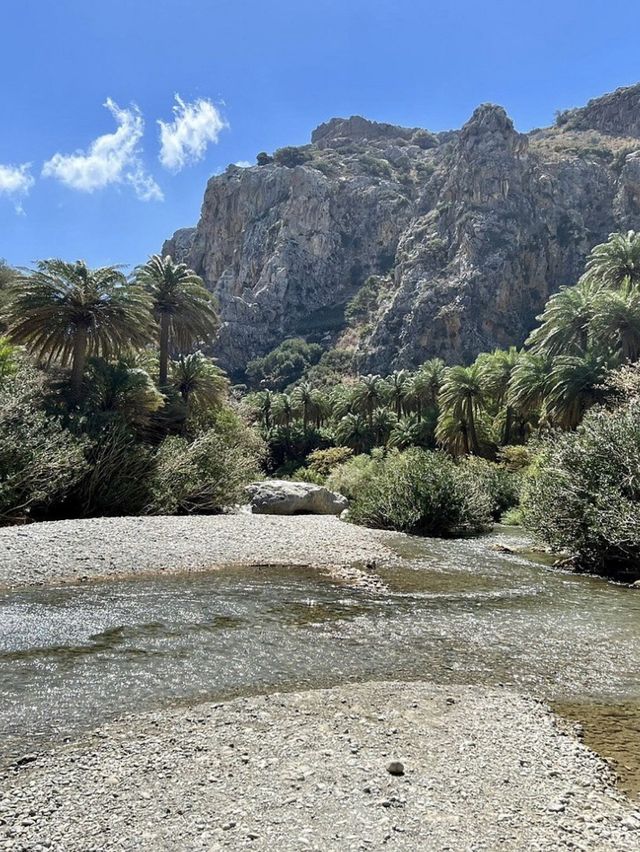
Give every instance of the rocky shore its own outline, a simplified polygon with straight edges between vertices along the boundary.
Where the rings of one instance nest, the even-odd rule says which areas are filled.
[[[393,554],[384,543],[391,535],[341,522],[336,517],[307,515],[291,516],[241,514],[218,516],[100,518],[42,523],[0,529],[0,588],[55,582],[67,582],[150,573],[204,571],[223,565],[314,565],[364,583],[365,575],[356,568],[374,560],[393,559]]]
[[[576,739],[571,728],[538,702],[501,690],[437,686],[414,683],[370,683],[308,692],[272,695],[151,713],[115,721],[53,752],[27,756],[1,778],[0,848],[33,852],[45,849],[84,852],[111,850],[385,850],[640,850],[640,812],[614,789],[608,767]]]

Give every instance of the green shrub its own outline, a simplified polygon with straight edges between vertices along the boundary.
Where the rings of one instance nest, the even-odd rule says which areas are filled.
[[[291,168],[307,163],[311,158],[307,152],[300,148],[290,146],[286,146],[275,151],[273,155],[273,160],[279,165]]]
[[[351,458],[333,470],[326,482],[328,488],[343,495],[352,501],[364,490],[375,474],[376,468],[383,456],[382,451],[374,450],[371,455],[361,454]]]
[[[521,486],[521,478],[515,473],[498,464],[479,457],[469,456],[459,460],[460,469],[463,476],[467,476],[486,492],[490,500],[492,517],[497,520],[506,511],[517,506],[519,502]]]
[[[99,515],[132,515],[141,513],[150,500],[149,485],[153,470],[154,460],[152,450],[136,438],[126,420],[116,419],[104,426],[94,437],[86,452],[88,467],[86,473],[70,497],[67,510],[71,509],[74,515],[94,516]]]
[[[24,368],[12,379],[7,379],[0,388],[0,520],[5,522],[42,514],[46,508],[63,501],[72,489],[83,477],[87,469],[84,453],[87,442],[71,433],[58,417],[48,415],[44,409],[44,379],[36,370]]]
[[[284,341],[265,356],[259,357],[248,362],[246,370],[247,379],[250,385],[255,388],[266,386],[273,390],[282,391],[289,385],[297,381],[310,366],[319,362],[323,351],[321,346],[317,344],[310,344],[301,338],[289,338]]]
[[[335,468],[349,460],[353,455],[353,451],[347,447],[331,447],[326,449],[316,450],[309,454],[307,458],[307,464],[308,468],[323,477],[329,476]]]
[[[253,480],[260,477],[261,450],[259,442],[240,431],[211,429],[200,434],[192,441],[176,436],[166,438],[159,447],[155,462],[155,469],[150,482],[150,502],[146,511],[155,514],[219,513],[227,507],[244,501],[244,487]]]
[[[590,409],[577,431],[554,436],[545,442],[526,480],[522,501],[525,525],[552,548],[573,554],[584,567],[615,576],[627,573],[640,575],[640,401],[636,399],[613,411]]]
[[[489,527],[491,520],[491,505],[487,493],[477,479],[459,468],[453,459],[444,453],[411,449],[402,453],[394,452],[375,464],[373,475],[356,496],[350,510],[350,518],[357,523],[384,529],[393,529],[415,534],[445,536],[477,533]]]
[[[514,507],[504,512],[500,519],[501,524],[509,526],[521,526],[523,522],[523,513],[521,509]]]
[[[316,471],[309,468],[299,467],[291,477],[292,481],[304,482],[319,485],[325,485],[325,477]]]

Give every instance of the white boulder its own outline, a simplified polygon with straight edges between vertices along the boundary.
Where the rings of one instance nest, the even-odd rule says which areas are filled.
[[[340,515],[348,506],[348,500],[342,495],[332,492],[325,487],[309,483],[280,480],[266,480],[262,482],[253,483],[246,488],[250,499],[251,512],[258,514],[278,514],[283,515],[306,514],[323,514]]]

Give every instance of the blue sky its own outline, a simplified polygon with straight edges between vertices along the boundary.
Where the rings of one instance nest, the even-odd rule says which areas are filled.
[[[3,35],[0,56],[0,95],[3,121],[0,136],[0,257],[22,266],[42,257],[84,258],[92,264],[141,262],[177,228],[196,223],[207,178],[231,162],[254,161],[256,152],[306,142],[314,126],[335,115],[361,114],[374,119],[438,130],[460,126],[481,101],[502,103],[521,131],[553,122],[554,110],[579,105],[599,94],[640,80],[638,34],[640,3],[563,0],[533,2],[389,0],[270,0],[54,0],[3,0],[0,7]],[[165,123],[165,144],[161,146],[159,119]]]

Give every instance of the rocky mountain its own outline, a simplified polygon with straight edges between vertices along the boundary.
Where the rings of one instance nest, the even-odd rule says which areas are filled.
[[[460,130],[440,133],[373,122],[360,117],[330,120],[313,131],[310,145],[259,155],[260,164],[250,168],[231,167],[208,182],[198,226],[177,231],[162,250],[189,262],[218,297],[224,323],[215,353],[226,368],[240,372],[249,360],[270,350],[288,336],[305,336],[332,346],[353,348],[356,369],[374,372],[415,365],[436,354],[450,361],[470,361],[479,351],[523,342],[550,293],[577,279],[589,249],[615,230],[640,227],[640,83],[589,102],[586,107],[559,114],[555,126],[521,135],[502,107],[482,104]],[[365,288],[360,313],[346,325],[344,305]]]

